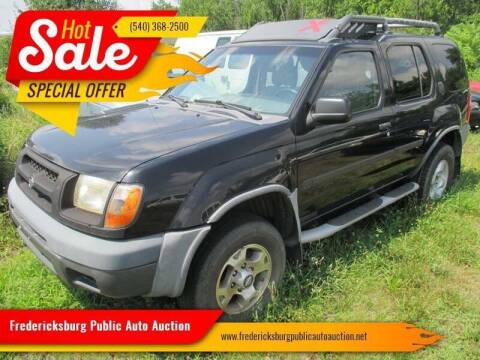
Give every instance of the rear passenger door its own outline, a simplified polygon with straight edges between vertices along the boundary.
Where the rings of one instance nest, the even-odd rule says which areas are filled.
[[[420,43],[394,43],[387,46],[385,53],[386,62],[390,74],[393,93],[393,101],[392,108],[395,115],[392,120],[392,126],[389,134],[390,140],[395,146],[397,150],[392,161],[396,162],[397,171],[405,176],[418,165],[421,160],[423,152],[422,148],[432,121],[434,110],[433,81],[431,67],[424,46]]]

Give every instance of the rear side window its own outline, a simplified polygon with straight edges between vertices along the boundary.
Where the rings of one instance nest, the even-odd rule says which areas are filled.
[[[434,44],[432,47],[434,53],[439,63],[438,65],[439,71],[448,92],[452,92],[468,88],[468,79],[463,60],[459,51],[456,47],[446,44]]]
[[[397,101],[405,101],[423,97],[428,95],[431,89],[432,77],[423,52],[420,47],[408,45],[400,45],[391,47],[388,51],[387,55],[393,79],[395,95]]]
[[[364,51],[362,52],[355,52],[341,53],[336,59],[327,76],[320,92],[319,97],[344,97],[350,100],[352,108],[352,112],[359,112],[377,107],[380,97],[380,90],[377,70],[374,58],[371,52]]]
[[[425,57],[421,48],[417,46],[413,46],[414,53],[418,68],[420,78],[421,82],[420,83],[422,92],[422,96],[425,96],[429,94],[431,89],[432,79],[431,73],[427,64]]]
[[[388,49],[388,60],[390,64],[394,85],[394,89],[397,101],[402,101],[409,100],[421,97],[421,91],[417,68],[414,55],[411,46],[396,46]]]

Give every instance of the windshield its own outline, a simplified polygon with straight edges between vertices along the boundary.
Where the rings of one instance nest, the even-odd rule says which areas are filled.
[[[308,74],[312,70],[323,49],[316,47],[279,46],[231,46],[214,50],[201,61],[206,66],[219,66],[216,70],[206,75],[198,77],[198,81],[184,84],[174,88],[168,93],[188,101],[204,100],[217,101],[245,106],[259,112],[282,114],[287,112],[297,95]]]

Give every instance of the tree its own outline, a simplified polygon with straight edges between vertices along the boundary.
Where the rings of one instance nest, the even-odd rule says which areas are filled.
[[[239,16],[238,11],[236,14],[234,3],[240,0],[205,0],[201,1],[197,0],[181,0],[179,11],[181,15],[190,16],[208,16],[208,20],[204,26],[203,30],[209,31],[222,30],[235,29],[235,18]]]
[[[11,44],[11,36],[0,36],[0,74],[4,74],[5,71],[7,66],[8,60]]]
[[[262,21],[276,21],[303,18],[304,12],[303,0],[201,0],[182,0],[180,4],[180,13],[183,15],[197,15],[208,16],[209,18],[205,26],[205,30],[227,30],[248,28]]]
[[[446,34],[446,36],[450,38],[456,42],[460,48],[469,74],[469,78],[473,80],[480,80],[480,14],[477,13],[476,15],[465,17],[463,23],[452,26]]]
[[[166,0],[155,0],[152,5],[152,10],[173,10],[178,9],[177,7]]]
[[[38,10],[60,10],[64,9],[87,10],[100,10],[117,9],[117,0],[26,0],[25,3],[29,9]]]

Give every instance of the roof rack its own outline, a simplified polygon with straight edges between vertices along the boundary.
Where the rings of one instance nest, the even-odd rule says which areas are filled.
[[[339,19],[310,19],[292,20],[277,22],[258,23],[243,34],[232,41],[232,43],[236,43],[266,41],[317,41],[332,40],[340,38],[345,39],[373,39],[378,36],[386,33],[390,33],[390,29],[402,27],[432,28],[437,36],[442,34],[439,25],[434,22],[415,20],[391,18],[376,16],[349,15]]]
[[[395,18],[386,18],[388,30],[390,28],[401,28],[408,27],[425,28],[429,28],[434,29],[434,34],[437,36],[441,36],[442,32],[440,27],[438,23],[430,21],[416,20],[411,19]]]
[[[437,37],[442,35],[440,27],[437,22],[398,18],[393,18],[373,16],[349,15],[340,19],[335,31],[329,34],[329,37],[356,38],[369,38],[382,33],[387,33],[393,28],[409,28],[413,27],[418,28],[429,28],[434,29],[434,33]]]

